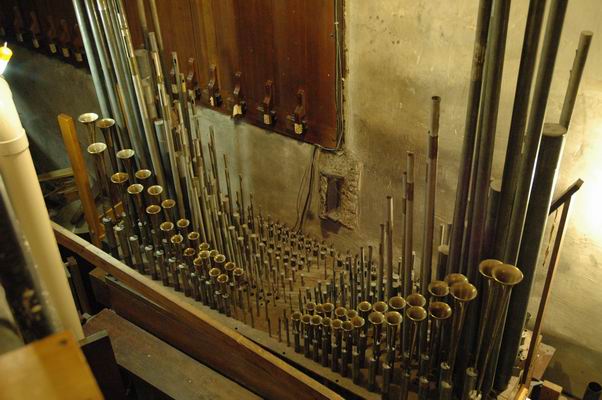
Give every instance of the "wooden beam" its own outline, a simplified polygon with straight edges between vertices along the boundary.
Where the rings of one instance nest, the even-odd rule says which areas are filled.
[[[57,117],[62,136],[72,168],[76,186],[78,191],[84,213],[85,219],[89,228],[91,238],[94,245],[101,247],[102,228],[100,224],[96,207],[91,191],[86,167],[73,118],[65,114],[61,114]]]
[[[96,247],[53,222],[56,239],[58,243],[71,251],[75,252],[92,264],[104,270],[174,315],[181,321],[203,333],[196,338],[202,353],[202,362],[243,385],[265,398],[284,399],[342,399],[342,397],[268,352],[241,335],[216,321],[203,311],[183,301],[160,284],[147,278]]]

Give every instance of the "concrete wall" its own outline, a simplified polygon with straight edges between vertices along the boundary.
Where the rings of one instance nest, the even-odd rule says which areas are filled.
[[[400,205],[400,177],[404,168],[406,150],[415,151],[417,164],[416,221],[421,222],[426,138],[431,95],[442,96],[437,222],[447,222],[451,219],[463,129],[476,14],[477,0],[438,2],[423,0],[382,0],[377,1],[347,1],[346,32],[348,67],[345,111],[347,131],[342,155],[317,153],[318,169],[336,163],[339,156],[357,161],[361,168],[358,228],[352,230],[319,220],[317,186],[306,224],[306,231],[336,245],[343,250],[357,250],[360,245],[377,244],[380,223],[385,219],[385,195],[394,195],[396,210]],[[583,0],[569,4],[546,120],[557,120],[579,32],[586,29],[594,31],[594,39],[565,150],[558,188],[563,188],[579,177],[586,181],[576,200],[548,310],[544,340],[558,348],[546,377],[564,386],[566,390],[581,395],[588,380],[600,379],[602,367],[602,343],[599,338],[602,328],[600,283],[602,279],[602,216],[598,205],[602,184],[602,175],[596,161],[602,154],[602,81],[597,73],[602,62],[602,11],[597,0]],[[246,193],[253,192],[258,205],[274,218],[293,226],[297,215],[297,199],[302,180],[312,160],[312,147],[248,125],[236,125],[228,118],[210,111],[203,111],[204,127],[215,126],[218,151],[229,154],[232,174],[243,173]],[[17,103],[36,144],[55,166],[66,166],[66,157],[58,150],[54,115],[62,110],[74,115],[95,109],[90,80],[83,79],[81,73],[68,66],[58,68],[41,57],[19,52],[15,57],[22,71],[7,75],[17,95]],[[501,174],[528,1],[515,1],[512,7],[493,173],[497,179]],[[545,272],[540,268],[534,290],[531,307],[535,311]],[[416,229],[416,249],[420,250],[421,230]],[[36,71],[35,86],[30,84],[33,79],[25,71]],[[396,252],[401,251],[397,239]]]

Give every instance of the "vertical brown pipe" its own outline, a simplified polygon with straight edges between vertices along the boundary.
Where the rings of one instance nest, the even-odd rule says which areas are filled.
[[[546,0],[531,0],[527,17],[515,94],[513,109],[505,158],[499,209],[497,218],[499,222],[495,232],[494,250],[493,257],[502,258],[504,253],[506,236],[508,225],[510,219],[516,186],[516,182],[521,156],[521,150],[527,118],[533,79],[540,39]]]
[[[518,263],[525,277],[524,282],[515,289],[510,301],[507,320],[503,337],[501,342],[505,351],[500,355],[496,381],[496,386],[503,387],[509,381],[518,350],[526,315],[528,302],[532,288],[540,248],[543,240],[549,209],[554,191],[561,156],[567,129],[559,124],[545,124],[542,139],[537,158],[537,164],[526,217],[526,221],[518,259]],[[489,386],[489,379],[485,386]]]
[[[468,102],[465,123],[464,137],[461,156],[452,227],[447,273],[459,272],[460,255],[463,241],[467,204],[471,179],[471,169],[476,137],[476,132],[481,96],[481,90],[483,77],[482,73],[484,65],[492,3],[492,0],[480,0],[475,33],[475,39],[468,97]]]
[[[426,170],[425,211],[425,217],[423,243],[421,277],[421,291],[426,294],[426,289],[432,278],[432,263],[434,230],[435,212],[435,198],[437,179],[438,138],[440,109],[440,97],[434,96],[432,100],[431,127],[428,136],[428,150]]]

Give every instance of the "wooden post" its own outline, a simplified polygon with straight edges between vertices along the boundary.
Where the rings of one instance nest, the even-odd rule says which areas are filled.
[[[82,205],[86,222],[89,228],[92,243],[97,247],[101,247],[101,239],[103,232],[100,224],[96,207],[91,191],[86,167],[73,118],[65,114],[58,115],[58,122],[74,175],[76,185]]]

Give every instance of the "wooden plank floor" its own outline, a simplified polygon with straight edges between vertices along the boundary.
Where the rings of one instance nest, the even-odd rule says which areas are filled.
[[[85,334],[89,335],[102,330],[108,331],[115,353],[118,364],[171,397],[175,399],[259,399],[259,397],[228,378],[207,367],[109,310],[105,309],[91,319],[84,327]]]

